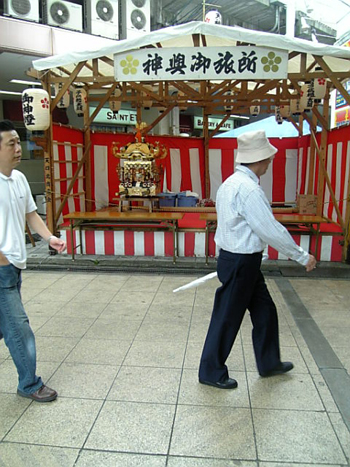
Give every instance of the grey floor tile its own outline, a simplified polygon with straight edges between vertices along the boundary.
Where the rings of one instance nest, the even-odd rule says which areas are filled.
[[[343,325],[342,327],[328,326],[322,326],[321,330],[324,335],[332,347],[343,347],[347,349],[349,348],[349,344],[350,326]]]
[[[73,288],[69,288],[65,287],[63,290],[61,287],[57,288],[52,286],[43,290],[39,293],[35,295],[35,301],[46,301],[48,304],[52,301],[56,302],[67,303],[76,296],[79,292]]]
[[[216,459],[203,459],[191,457],[175,457],[169,456],[168,467],[257,467],[258,464],[256,462],[246,461],[240,461]]]
[[[7,433],[22,415],[28,407],[31,402],[28,399],[22,398],[14,394],[0,394],[0,411],[1,415],[0,420],[0,441]]]
[[[177,456],[190,456],[210,458],[218,458],[235,460],[256,460],[256,453],[252,422],[250,409],[241,408],[219,407],[178,406],[170,449],[170,454]]]
[[[6,441],[50,446],[80,448],[82,447],[102,405],[102,401],[92,400],[74,399],[58,398],[57,400],[48,404],[38,404],[32,401],[31,405],[5,438]]]
[[[16,368],[11,358],[8,358],[0,367],[0,392],[7,393],[16,393],[18,384],[18,376]],[[52,375],[57,369],[61,362],[43,362],[37,361],[37,368],[36,372],[38,376],[41,376],[43,381],[47,382]]]
[[[350,374],[350,350],[349,346],[347,347],[341,347],[333,346],[333,349],[336,354],[340,360],[342,364],[349,374]]]
[[[301,374],[290,372],[286,374],[269,378],[262,378],[256,373],[247,373],[252,408],[263,408],[322,411],[324,407],[310,375],[306,374]]]
[[[306,463],[313,464],[319,466],[324,463],[335,464],[343,464],[347,462],[335,434],[331,424],[326,413],[316,412],[253,409],[253,416],[259,459],[263,461]]]
[[[77,467],[166,467],[166,456],[156,455],[141,455],[125,453],[114,453],[83,450],[79,457],[78,461],[76,464]]]
[[[113,400],[135,402],[141,402],[175,404],[177,400],[181,371],[180,369],[157,368],[129,367],[123,366],[120,370],[108,396],[108,400]]]
[[[70,302],[61,307],[61,308],[55,315],[55,317],[60,318],[66,317],[87,318],[93,319],[98,317],[106,307],[106,304],[101,302],[90,302],[88,305],[86,302],[82,302],[70,301]]]
[[[221,390],[205,385],[199,383],[198,378],[198,370],[184,369],[181,381],[179,400],[179,404],[186,405],[222,406],[235,407],[249,407],[249,402],[245,372],[235,372],[234,377],[238,382],[238,388],[233,390]]]
[[[172,321],[164,321],[154,320],[151,322],[145,320],[142,324],[139,329],[135,341],[167,340],[175,342],[186,342],[188,335],[188,325],[185,323],[176,323]]]
[[[99,317],[94,323],[87,332],[85,337],[93,339],[123,340],[128,341],[134,339],[141,324],[137,321],[129,320],[128,321],[121,319],[112,321]]]
[[[324,379],[320,373],[316,374],[311,375],[313,379],[316,388],[318,392],[323,404],[325,408],[328,413],[338,413],[339,411],[337,406],[330,391],[329,390],[327,385]]]
[[[94,291],[91,287],[83,290],[76,294],[72,300],[74,302],[97,303],[101,304],[102,303],[108,303],[116,296],[117,292],[113,289],[101,290],[101,288],[97,288]]]
[[[91,449],[116,450],[135,453],[154,454],[166,454],[168,449],[175,408],[175,405],[135,403],[107,401],[104,406],[98,418],[86,443],[86,447]]]
[[[134,291],[131,293],[127,290],[122,289],[115,295],[111,301],[111,303],[117,303],[121,305],[127,304],[132,304],[135,306],[139,306],[150,305],[153,301],[156,293],[154,292],[138,291]]]
[[[124,362],[125,366],[140,366],[155,367],[180,368],[182,367],[185,349],[185,343],[176,341],[177,342],[167,341],[143,341],[139,340],[134,342]]]
[[[146,304],[142,305],[133,303],[126,304],[122,304],[113,302],[106,305],[103,311],[100,316],[101,320],[115,321],[126,320],[134,320],[140,322],[143,320],[150,305]]]
[[[339,413],[330,413],[329,416],[334,429],[345,454],[348,463],[350,466],[350,433],[345,424],[342,417]]]
[[[122,340],[114,340],[92,339],[84,336],[68,356],[65,362],[83,363],[101,365],[120,365],[123,361],[130,347],[130,342]]]
[[[169,323],[171,322],[188,325],[190,321],[192,313],[192,307],[181,306],[174,306],[174,303],[170,301],[168,306],[158,305],[151,305],[148,310],[145,319],[145,324],[156,321],[165,320]]]
[[[134,291],[138,292],[143,291],[148,292],[152,291],[157,292],[163,279],[163,276],[151,275],[153,276],[147,275],[131,275],[127,280],[122,286],[122,290],[126,290],[129,292],[134,292]]]
[[[174,302],[177,306],[182,307],[192,307],[194,303],[194,295],[190,294],[184,294],[178,293],[173,295],[169,295],[169,293],[164,293],[158,292],[155,296],[155,297],[152,303],[154,305],[162,305],[166,306],[169,305],[170,298],[173,298]]]
[[[1,467],[24,467],[35,466],[39,467],[43,466],[58,467],[73,467],[79,453],[78,449],[50,447],[11,443],[2,443],[0,446],[0,463]]]
[[[54,387],[61,397],[96,399],[104,399],[110,389],[119,369],[118,366],[69,363],[63,363],[48,383]]]
[[[40,336],[53,337],[82,337],[87,331],[93,323],[95,319],[77,318],[78,317],[70,318],[66,317],[60,318],[56,318],[52,318],[40,328],[36,334]]]
[[[66,305],[60,301],[56,301],[52,300],[49,302],[39,299],[34,298],[28,301],[25,305],[25,310],[30,320],[31,319],[36,316],[52,317],[61,309]]]
[[[59,337],[52,337],[38,336],[37,334],[36,339],[37,361],[42,362],[47,361],[58,362],[62,362],[77,344],[81,338]]]

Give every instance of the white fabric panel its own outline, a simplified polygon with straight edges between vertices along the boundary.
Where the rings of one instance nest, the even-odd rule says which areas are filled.
[[[301,235],[300,240],[300,245],[305,251],[309,252],[310,246],[310,236],[306,235]]]
[[[199,152],[198,148],[193,148],[189,150],[190,165],[191,177],[192,187],[192,191],[198,194],[199,195],[199,199],[202,199],[202,191],[201,182],[200,169]]]
[[[342,214],[344,219],[346,215],[346,200],[349,195],[350,197],[350,192],[348,192],[349,182],[350,161],[350,141],[348,141],[347,148],[346,156],[345,175],[344,195],[343,210]]]
[[[95,254],[98,255],[105,255],[105,246],[104,231],[100,230],[96,230],[94,233],[95,241]]]
[[[144,239],[144,232],[140,232],[136,231],[134,233],[134,252],[135,256],[145,256]]]
[[[216,194],[218,189],[222,182],[222,172],[221,168],[222,152],[220,149],[209,149],[209,166],[210,188],[210,197],[212,200],[216,200]]]
[[[339,202],[341,198],[341,191],[342,169],[342,163],[341,159],[342,155],[342,148],[343,144],[342,142],[338,142],[337,147],[336,154],[337,152],[336,159],[336,176],[335,189],[334,193],[339,207]],[[335,208],[333,208],[333,212],[332,214],[333,220],[337,221],[338,217]]]
[[[174,192],[178,192],[180,191],[181,183],[181,170],[180,153],[180,149],[176,149],[172,148],[174,149],[170,149],[171,172],[171,191]]]
[[[296,201],[297,179],[297,172],[298,166],[297,168],[298,163],[297,150],[295,149],[286,149],[286,158],[285,175],[286,179],[285,190],[285,201]]]
[[[332,176],[331,170],[332,166],[333,149],[333,145],[328,145],[327,152],[327,166],[326,168],[330,181]],[[327,183],[325,185],[324,206],[324,216],[328,217],[328,211],[330,199],[330,194],[329,189]]]
[[[329,261],[331,260],[332,242],[333,237],[331,236],[322,236],[321,243],[322,248],[321,249],[320,260],[323,261]]]
[[[67,162],[66,166],[67,188],[67,190],[73,176],[73,169],[71,161],[72,161],[72,149],[70,145],[65,145],[65,158]],[[71,195],[68,198],[68,204],[69,212],[73,212],[76,210],[75,207],[74,199]],[[73,194],[72,191],[71,194]]]
[[[269,166],[267,171],[260,179],[260,184],[267,198],[271,203],[272,199],[272,193],[273,173],[273,161],[272,161]]]
[[[124,236],[124,231],[114,231],[114,254],[117,255],[123,255],[125,254],[125,250],[124,245],[125,245]]]
[[[166,168],[164,168],[163,181],[163,192],[166,192],[167,190],[167,185],[166,172]]]
[[[80,202],[80,210],[81,212],[85,212],[85,195],[81,195],[79,196]],[[78,192],[80,193],[84,192],[84,185],[83,180],[82,178],[78,178]],[[83,150],[81,146],[77,146],[77,158],[79,162],[82,159],[83,155]],[[84,169],[83,167],[79,173],[79,177],[82,177],[84,173]]]
[[[108,174],[108,170],[107,155],[108,147],[106,146],[94,145],[94,170],[95,192],[95,197],[96,209],[99,209],[108,206],[109,202]]]
[[[300,148],[299,151],[298,171],[298,179],[297,194],[301,194],[300,193],[302,178],[302,169],[304,153],[303,152],[303,148]]]
[[[180,257],[184,257],[185,255],[185,232],[179,232],[178,235],[178,244],[179,252],[178,252]]]
[[[308,183],[310,168],[310,146],[307,151],[306,171],[305,176],[305,193],[302,194],[306,194],[308,189]]]
[[[205,257],[205,232],[197,232],[195,236],[194,254],[195,254],[196,257]]]
[[[155,232],[154,235],[154,252],[155,256],[159,256],[161,257],[165,255],[164,242],[164,232]]]

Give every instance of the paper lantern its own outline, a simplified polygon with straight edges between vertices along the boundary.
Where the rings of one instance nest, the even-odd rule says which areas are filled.
[[[206,23],[215,24],[222,24],[222,16],[219,11],[215,10],[210,10],[212,11],[207,12],[205,16],[205,21]]]
[[[279,107],[280,111],[280,114],[283,120],[284,118],[285,120],[289,118],[291,114],[290,107],[290,105],[288,104],[281,103]]]
[[[78,117],[83,117],[87,107],[87,93],[85,89],[83,88],[77,88],[74,90],[73,97],[73,101],[74,109]]]
[[[233,105],[224,105],[224,108],[226,112],[231,112],[233,108]],[[230,91],[227,92],[223,95],[228,96],[232,96],[232,92]]]
[[[327,82],[325,78],[315,78],[313,82],[314,84],[314,90],[315,102],[320,103],[321,101],[325,96],[327,88]]]
[[[49,95],[46,90],[40,89],[34,89],[30,88],[23,91],[22,94],[22,105],[23,115],[25,126],[28,130],[33,131],[44,131],[48,129],[50,125],[50,99]]]
[[[290,110],[292,115],[299,115],[303,112],[302,111],[300,104],[300,100],[297,96],[297,98],[293,99],[290,100]]]
[[[314,88],[313,81],[309,82],[311,83],[306,83],[301,87],[300,96],[300,106],[303,112],[304,111],[308,111],[313,107],[314,103]]]
[[[120,110],[121,106],[121,101],[111,100],[109,100],[109,105],[110,109],[114,112],[118,112]],[[112,94],[111,97],[120,97],[121,93],[122,94],[120,89],[118,88],[116,88]]]
[[[66,91],[58,102],[57,105],[58,108],[68,108],[70,103],[70,92],[68,88],[67,91]],[[57,96],[61,90],[63,86],[63,83],[55,83],[55,96]]]
[[[250,113],[252,116],[256,116],[259,115],[260,111],[260,106],[256,103],[251,103],[254,104],[250,106]]]
[[[279,106],[275,106],[275,119],[278,124],[282,124],[283,123],[283,119],[280,112],[280,108]]]

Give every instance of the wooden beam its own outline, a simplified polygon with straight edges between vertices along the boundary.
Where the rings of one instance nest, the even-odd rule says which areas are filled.
[[[51,103],[51,114],[53,111],[64,94],[68,89],[70,85],[72,85],[75,79],[81,70],[85,65],[86,61],[84,61],[79,63],[71,74],[68,79],[63,85],[59,93],[58,94]]]
[[[100,100],[99,104],[98,105],[90,117],[86,119],[86,123],[84,125],[84,130],[89,126],[90,126],[94,119],[108,100],[116,88],[117,87],[117,83],[115,82],[111,88],[108,91]]]
[[[209,198],[210,196],[210,188],[209,167],[209,134],[208,115],[204,112],[204,108],[203,110],[203,125],[204,147],[204,160],[205,182],[205,198]]]
[[[216,127],[208,136],[209,138],[210,139],[215,136],[220,129],[226,122],[230,117],[231,116],[230,113],[226,115]]]

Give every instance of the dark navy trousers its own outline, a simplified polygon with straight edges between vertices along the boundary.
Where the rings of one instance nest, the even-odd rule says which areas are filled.
[[[212,315],[200,362],[199,379],[205,381],[216,382],[225,380],[228,376],[228,370],[225,363],[229,355],[242,322],[246,310],[249,310],[253,327],[252,334],[253,344],[257,366],[259,372],[265,372],[274,368],[280,361],[280,355],[277,310],[268,290],[263,276],[260,269],[262,257],[262,253],[246,254],[238,254],[220,250],[217,266],[218,278],[222,284],[216,291]]]

